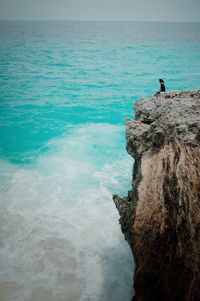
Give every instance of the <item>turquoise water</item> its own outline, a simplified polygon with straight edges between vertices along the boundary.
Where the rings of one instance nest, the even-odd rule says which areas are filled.
[[[10,301],[95,300],[115,301],[130,300],[132,293],[132,282],[133,264],[130,250],[121,233],[118,223],[118,214],[112,202],[112,193],[118,193],[125,195],[131,184],[132,160],[125,151],[125,134],[124,119],[134,117],[133,104],[136,99],[154,94],[158,89],[158,78],[163,77],[166,82],[167,90],[200,89],[200,24],[151,23],[81,22],[0,22],[0,186],[1,190],[0,211],[0,266],[0,295],[3,300]]]

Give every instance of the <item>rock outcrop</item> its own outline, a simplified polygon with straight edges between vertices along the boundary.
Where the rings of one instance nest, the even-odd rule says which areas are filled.
[[[200,301],[200,295],[200,92],[177,92],[163,93],[156,97],[136,102],[135,107],[135,121],[128,120],[126,127],[127,151],[135,160],[134,164],[132,190],[125,199],[116,195],[113,197],[120,214],[120,222],[122,230],[133,252],[135,263],[134,287],[135,293],[133,300],[142,301]]]

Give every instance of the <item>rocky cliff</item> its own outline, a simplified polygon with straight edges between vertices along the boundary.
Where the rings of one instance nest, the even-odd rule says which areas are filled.
[[[134,278],[134,285],[135,295],[133,300],[142,301],[180,301],[200,301],[200,91],[194,92],[164,93],[150,99],[138,101],[135,105],[135,120],[128,120],[126,127],[127,151],[135,160],[133,174],[132,190],[125,199],[115,195],[114,201],[119,211],[122,230],[133,252],[136,267]]]

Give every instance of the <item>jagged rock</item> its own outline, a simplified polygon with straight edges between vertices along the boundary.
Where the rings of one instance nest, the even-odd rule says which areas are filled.
[[[136,102],[135,107],[135,121],[127,120],[126,127],[127,151],[135,159],[133,175],[132,191],[124,200],[115,194],[114,201],[121,215],[120,222],[124,235],[132,249],[136,266],[134,278],[135,300],[140,301],[200,301],[200,295],[200,91],[194,92],[179,92],[163,93],[156,97]]]

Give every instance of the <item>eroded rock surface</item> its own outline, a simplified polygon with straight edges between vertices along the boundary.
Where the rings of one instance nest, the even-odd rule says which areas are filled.
[[[120,223],[124,234],[132,249],[136,267],[134,278],[134,285],[135,295],[133,300],[142,301],[163,301],[167,300],[200,301],[200,91],[194,92],[165,93],[153,98],[136,102],[135,107],[135,121],[128,120],[126,127],[127,151],[135,159],[133,175],[133,189],[125,199],[115,195],[114,200],[121,216]]]

